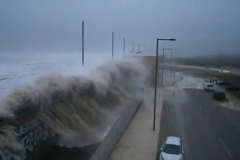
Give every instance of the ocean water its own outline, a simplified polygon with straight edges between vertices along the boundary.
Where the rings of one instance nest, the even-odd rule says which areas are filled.
[[[8,54],[1,56],[0,61],[0,101],[8,93],[12,91],[12,89],[32,84],[38,77],[44,74],[50,74],[73,75],[82,75],[88,73],[92,69],[112,59],[111,54],[102,53],[100,54],[96,53],[92,53],[85,56],[85,64],[83,69],[82,64],[82,59],[81,54],[77,53],[72,53],[66,54],[68,53],[60,54],[56,53],[42,54],[28,54],[22,53],[24,54]],[[118,54],[114,56],[114,60],[119,60],[124,58],[124,54]]]

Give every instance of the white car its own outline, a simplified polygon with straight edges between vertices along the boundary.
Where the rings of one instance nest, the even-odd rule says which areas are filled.
[[[163,145],[160,151],[161,151],[160,156],[160,160],[183,160],[184,158],[184,153],[183,144],[180,138],[178,137],[170,136],[166,138],[166,140]]]
[[[203,83],[203,88],[208,91],[213,91],[213,84],[211,83]]]

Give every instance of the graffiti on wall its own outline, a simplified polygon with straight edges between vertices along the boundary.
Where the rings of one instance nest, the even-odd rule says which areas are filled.
[[[0,160],[23,160],[27,158],[29,152],[33,152],[35,148],[36,147],[42,142],[47,140],[47,139],[55,136],[57,135],[53,132],[52,132],[50,128],[45,125],[40,120],[36,119],[27,120],[29,121],[25,121],[22,124],[16,123],[16,131],[19,137],[19,140],[22,146],[22,150],[17,152],[17,153],[8,148],[0,148]]]

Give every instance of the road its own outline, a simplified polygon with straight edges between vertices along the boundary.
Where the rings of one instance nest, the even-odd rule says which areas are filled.
[[[240,112],[232,110],[219,106],[217,102],[213,100],[211,92],[203,91],[205,90],[190,89],[186,89],[179,93],[175,93],[175,95],[168,95],[164,97],[167,97],[163,107],[161,121],[161,126],[159,138],[159,144],[162,144],[165,138],[170,135],[177,136],[181,137],[183,141],[185,150],[185,160],[239,160],[240,158]]]

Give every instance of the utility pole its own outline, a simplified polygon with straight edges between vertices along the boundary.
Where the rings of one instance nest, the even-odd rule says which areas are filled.
[[[114,32],[112,32],[112,59],[114,55]]]
[[[82,66],[84,66],[84,21],[82,21]]]
[[[125,53],[125,36],[123,39],[123,53]]]

